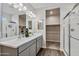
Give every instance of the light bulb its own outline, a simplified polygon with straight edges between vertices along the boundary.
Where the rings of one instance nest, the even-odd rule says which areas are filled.
[[[22,7],[24,5],[21,3],[18,4]]]
[[[17,10],[22,11],[22,9],[20,8]]]
[[[18,8],[19,7],[18,4],[14,4],[13,6],[14,8]]]
[[[24,5],[23,10],[27,10],[27,9]]]

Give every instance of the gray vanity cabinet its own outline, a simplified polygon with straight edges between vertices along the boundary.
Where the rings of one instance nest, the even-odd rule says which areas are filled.
[[[17,48],[13,48],[5,46],[1,46],[0,48],[2,48],[1,53],[2,53],[1,56],[35,56],[36,54],[36,39],[33,40],[28,42]]]
[[[25,45],[27,46],[27,48],[25,47],[25,49],[21,51],[20,51],[19,56],[36,56],[36,40],[34,40],[34,41],[30,42],[26,45],[26,44]],[[28,45],[28,46],[27,45]],[[23,47],[23,46],[22,46]],[[21,48],[21,47],[20,48]],[[19,50],[20,50],[20,49]]]
[[[16,48],[13,48],[5,46],[0,46],[0,50],[1,56],[36,56],[36,55],[39,51],[41,47],[42,49],[42,36],[40,36],[36,38],[28,42],[27,42]]]
[[[39,52],[40,46],[39,40],[37,40],[37,54]]]
[[[19,50],[18,55],[21,56],[35,56],[36,54],[36,40],[35,39],[31,41],[27,43],[26,43],[20,47],[19,46],[18,52]]]
[[[37,38],[37,47],[36,45],[37,49],[37,51],[36,49],[37,53],[38,53],[40,49],[41,47],[42,49],[42,36],[41,36]]]
[[[18,55],[20,56],[29,56],[30,55],[29,52],[29,48],[27,48]]]
[[[30,52],[29,50],[30,56],[36,56],[36,43],[33,43],[29,48]]]
[[[41,36],[39,37],[38,37],[35,39],[25,44],[20,47],[19,48],[19,56],[36,56],[36,55],[42,47],[42,41],[43,37]],[[27,47],[26,49],[24,48]],[[21,51],[22,51],[22,52],[21,53]]]

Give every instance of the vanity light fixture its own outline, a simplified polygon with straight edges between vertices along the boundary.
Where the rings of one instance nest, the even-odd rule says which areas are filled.
[[[17,10],[22,11],[22,9],[20,8]]]
[[[33,17],[31,15],[31,11],[26,11],[26,15],[28,15],[29,17]]]
[[[29,10],[27,12],[27,7],[25,6],[21,3],[8,3],[9,5],[13,5],[12,6],[20,11],[25,11],[27,13],[25,14],[31,17],[36,17],[36,16],[33,12]]]
[[[20,6],[17,4],[13,4],[14,9],[15,8],[18,8]]]
[[[36,17],[36,15],[31,11],[27,11],[26,14],[31,17]]]
[[[23,4],[21,3],[19,3],[19,6],[23,7]]]
[[[34,13],[31,11],[30,13],[32,17],[36,17]]]

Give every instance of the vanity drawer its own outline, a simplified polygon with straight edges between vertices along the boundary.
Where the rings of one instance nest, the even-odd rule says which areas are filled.
[[[35,42],[36,42],[35,38],[34,40],[28,42],[19,47],[19,53],[25,49],[29,47]]]

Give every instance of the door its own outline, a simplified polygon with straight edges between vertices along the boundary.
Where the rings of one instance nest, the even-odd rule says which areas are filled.
[[[71,13],[70,18],[70,55],[75,56],[79,56],[79,12],[78,14],[75,10],[75,12]]]
[[[41,37],[40,37],[38,38],[37,39],[37,53],[38,53],[41,47],[41,43],[42,45],[41,41]]]

